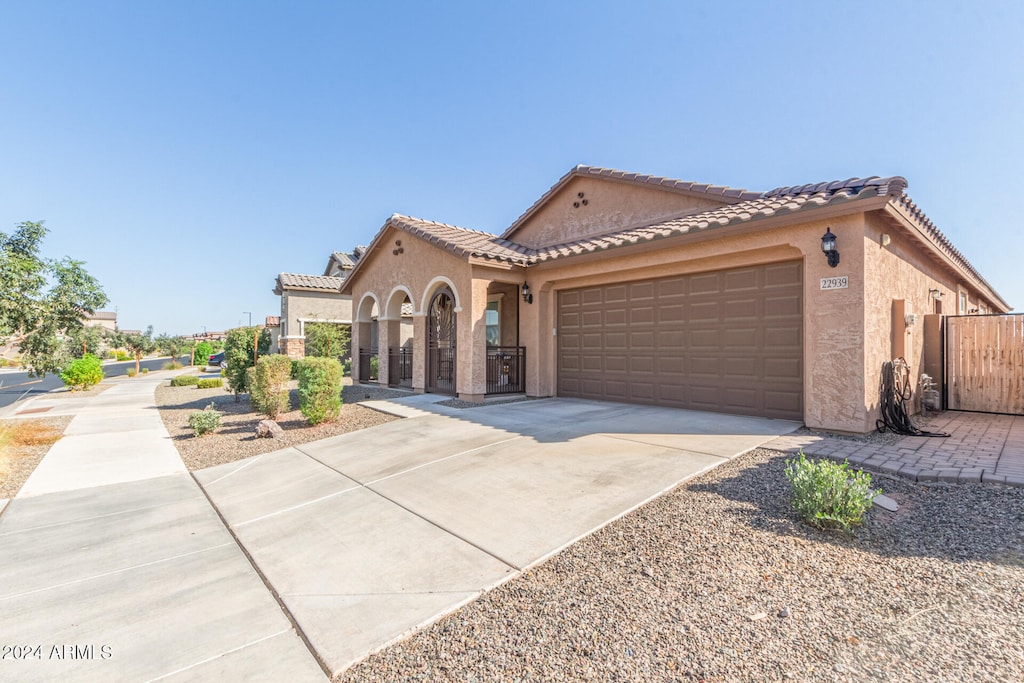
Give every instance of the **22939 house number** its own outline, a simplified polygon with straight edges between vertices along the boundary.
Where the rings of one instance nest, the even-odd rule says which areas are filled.
[[[848,288],[848,276],[841,276],[837,277],[823,278],[820,281],[820,289],[822,290],[841,289]]]

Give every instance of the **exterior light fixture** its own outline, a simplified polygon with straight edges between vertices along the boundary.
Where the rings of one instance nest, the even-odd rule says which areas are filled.
[[[822,238],[821,247],[827,258],[828,265],[834,268],[838,266],[840,261],[840,255],[836,248],[837,242],[836,236],[831,231],[829,226]]]
[[[937,289],[929,289],[929,293],[930,297],[936,300],[941,300],[943,295],[941,291]]]
[[[533,295],[530,290],[529,286],[525,281],[521,288],[522,297],[524,302],[529,304],[533,304]]]

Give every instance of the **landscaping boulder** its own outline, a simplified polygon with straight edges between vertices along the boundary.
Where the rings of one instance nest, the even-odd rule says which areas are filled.
[[[256,436],[259,438],[280,438],[284,436],[284,431],[275,421],[268,419],[264,419],[259,422],[256,431]]]

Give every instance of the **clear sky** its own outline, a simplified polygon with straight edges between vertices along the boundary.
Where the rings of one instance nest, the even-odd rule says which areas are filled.
[[[178,333],[225,329],[280,313],[272,288],[278,272],[321,273],[331,252],[369,243],[389,215],[396,212],[499,233],[572,166],[580,163],[758,190],[858,176],[904,175],[914,200],[1011,305],[1024,308],[1022,211],[1024,140],[1024,6],[1021,2],[529,2],[278,2],[174,1],[68,2],[0,0],[0,231],[10,232],[20,220],[44,220],[51,232],[44,246],[47,256],[81,259],[103,284],[122,327]]]

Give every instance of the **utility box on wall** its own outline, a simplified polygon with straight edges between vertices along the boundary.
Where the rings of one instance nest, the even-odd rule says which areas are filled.
[[[939,388],[943,410],[946,406],[945,395],[945,373],[943,331],[944,333],[944,316],[937,314],[925,314],[924,319],[923,332],[923,373],[929,375]]]

